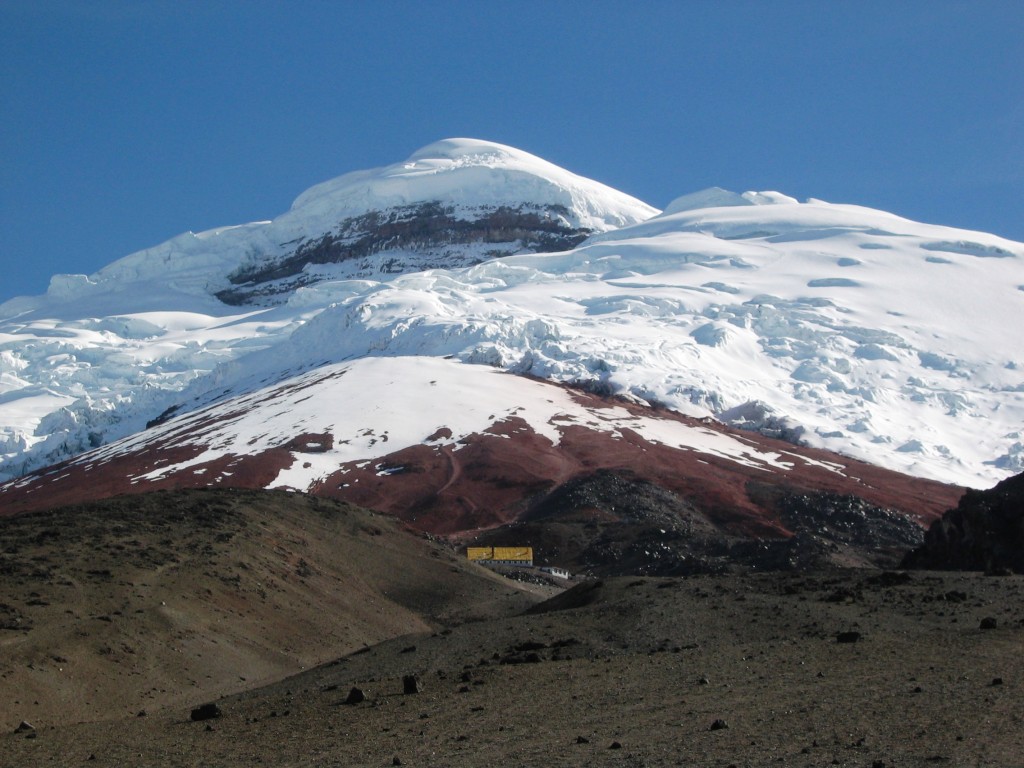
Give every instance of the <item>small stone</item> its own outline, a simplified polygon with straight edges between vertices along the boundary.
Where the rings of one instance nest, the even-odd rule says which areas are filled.
[[[15,733],[31,732],[36,730],[33,726],[26,721],[21,721],[15,730]]]
[[[398,756],[394,756],[392,761],[392,765],[395,766],[399,766],[403,765],[401,760]]]
[[[367,699],[363,690],[357,687],[352,687],[344,703],[348,705],[355,705],[361,703]]]
[[[617,741],[613,741],[609,746],[609,749],[618,750],[616,749],[621,749],[622,747],[621,743]]]
[[[979,628],[985,630],[996,629],[998,625],[997,620],[993,617],[984,617],[980,623]]]
[[[709,685],[710,681],[708,677],[704,676],[703,676],[699,679],[698,683],[701,685]]]
[[[590,743],[590,740],[585,737],[581,735],[576,737],[575,743],[578,744],[586,744]]]
[[[407,675],[403,677],[403,691],[405,695],[417,694],[421,692],[422,688],[419,678],[415,675]]]
[[[222,712],[217,704],[213,703],[208,703],[193,709],[190,716],[192,721],[198,722],[221,717]]]
[[[999,686],[1003,684],[1003,679],[1000,677],[994,677],[992,680],[991,685],[994,686]]]
[[[710,726],[709,730],[714,731],[725,729],[729,727],[726,721],[722,719],[716,719]]]
[[[857,643],[861,638],[860,632],[854,631],[837,632],[836,639],[838,643]]]
[[[136,716],[141,718],[142,717],[146,717],[147,715],[147,711],[143,709],[138,712]]]

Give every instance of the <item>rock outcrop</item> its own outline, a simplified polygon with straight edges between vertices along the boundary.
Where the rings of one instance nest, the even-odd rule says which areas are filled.
[[[948,511],[931,525],[921,546],[909,553],[904,560],[904,567],[944,570],[981,570],[992,573],[1011,571],[1024,574],[1024,473],[1001,482],[991,489],[983,491],[967,490],[957,507]]]
[[[298,288],[324,279],[324,265],[345,265],[343,277],[380,279],[381,275],[398,274],[436,268],[451,269],[474,265],[487,259],[521,253],[536,253],[568,250],[579,244],[595,230],[571,225],[574,216],[565,206],[552,204],[544,206],[522,203],[517,205],[483,206],[471,211],[461,210],[438,201],[427,201],[345,218],[335,229],[317,238],[302,240],[296,248],[275,259],[244,265],[228,276],[231,286],[216,293],[218,298],[230,305],[283,303]]]

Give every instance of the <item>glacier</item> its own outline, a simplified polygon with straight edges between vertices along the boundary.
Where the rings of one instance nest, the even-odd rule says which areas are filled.
[[[831,450],[918,476],[980,488],[1024,469],[1024,351],[1018,339],[1024,316],[1024,246],[992,235],[917,222],[861,206],[797,200],[777,192],[705,190],[673,200],[663,211],[511,147],[472,139],[450,139],[424,147],[402,163],[339,177],[307,190],[276,220],[187,234],[119,260],[90,276],[56,276],[44,296],[15,298],[0,305],[0,481],[141,431],[163,413],[182,413],[319,367],[380,356],[436,357],[589,387]],[[452,242],[387,239],[426,204],[461,233]],[[552,251],[524,223],[580,241]],[[332,258],[303,264],[300,257],[326,241]],[[513,224],[496,233],[497,219]]]

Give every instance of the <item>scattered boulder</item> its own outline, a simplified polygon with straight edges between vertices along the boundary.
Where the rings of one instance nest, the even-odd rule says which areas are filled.
[[[903,571],[884,571],[876,576],[869,577],[866,581],[881,587],[892,587],[901,586],[910,583],[913,579],[910,573]]]
[[[415,675],[405,675],[403,678],[403,693],[408,695],[421,693],[422,687],[419,677]]]
[[[22,733],[31,732],[35,731],[35,727],[26,721],[21,721],[15,730],[15,733]]]
[[[499,663],[503,665],[512,665],[532,663],[539,663],[544,660],[537,652],[529,652],[531,653],[521,654],[513,653],[500,657]]]
[[[219,706],[215,703],[207,703],[191,710],[190,719],[195,722],[218,718],[222,716],[222,712]]]
[[[861,633],[856,631],[845,631],[837,633],[836,640],[839,643],[856,643],[862,638]]]
[[[724,719],[718,719],[714,720],[709,729],[711,731],[715,731],[725,729],[729,727],[727,723]]]
[[[996,629],[998,626],[998,621],[993,617],[984,617],[980,622],[979,627],[980,629],[987,630]]]
[[[514,646],[513,650],[519,652],[528,652],[541,650],[548,647],[545,643],[537,641],[525,641]]]
[[[363,702],[366,700],[366,696],[363,690],[357,687],[352,687],[344,702],[347,705],[355,705]]]

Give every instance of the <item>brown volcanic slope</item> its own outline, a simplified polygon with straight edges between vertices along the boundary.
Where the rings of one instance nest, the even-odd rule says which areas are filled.
[[[730,537],[785,538],[802,531],[790,500],[797,497],[858,498],[878,508],[895,510],[923,526],[957,502],[961,488],[896,473],[826,452],[801,447],[660,409],[458,363],[377,359],[352,364],[363,367],[328,366],[261,390],[165,421],[133,437],[0,487],[0,516],[121,494],[197,486],[268,487],[286,470],[316,465],[318,478],[301,490],[394,515],[420,530],[451,536],[465,536],[524,520],[536,521],[560,490],[607,470],[683,501],[696,527]],[[423,434],[415,445],[385,453],[377,446],[370,460],[353,460],[342,448],[371,436],[382,445],[388,438],[371,413],[349,412],[345,401],[361,384],[366,371],[386,371],[403,380],[403,394],[427,392],[430,397],[413,404],[384,391],[377,396],[382,408],[414,424],[428,408],[436,425],[458,421],[457,409],[471,406],[484,388],[495,387],[516,402],[553,402],[551,420],[542,426],[507,403],[473,433],[461,434],[443,426]],[[617,517],[614,500],[600,508],[576,510],[605,519]],[[557,427],[558,444],[541,432]],[[285,426],[272,426],[282,413]],[[905,549],[918,542],[896,541]],[[671,435],[671,439],[656,439],[645,435]],[[881,543],[867,540],[868,550]]]
[[[41,724],[117,718],[252,687],[388,638],[523,608],[539,598],[484,570],[469,565],[451,550],[400,529],[393,520],[337,502],[287,492],[196,490],[139,495],[0,519],[0,723],[15,725],[22,719]]]
[[[802,447],[671,412],[579,392],[574,395],[593,409],[613,407],[732,436],[760,451],[787,454],[793,458],[793,470],[775,472],[715,455],[677,449],[627,432],[621,440],[576,424],[563,430],[561,443],[557,447],[514,418],[495,425],[488,433],[506,436],[502,441],[474,435],[458,451],[418,446],[394,453],[368,467],[347,466],[312,489],[314,493],[343,498],[367,507],[394,514],[418,528],[448,535],[517,521],[559,486],[602,469],[620,471],[684,497],[717,527],[747,536],[778,536],[790,533],[763,491],[775,487],[856,495],[876,505],[897,509],[925,524],[956,503],[964,489],[894,472],[828,452]],[[381,475],[375,466],[400,469],[395,474]],[[840,466],[842,475],[821,465]],[[338,488],[343,480],[350,486]]]

